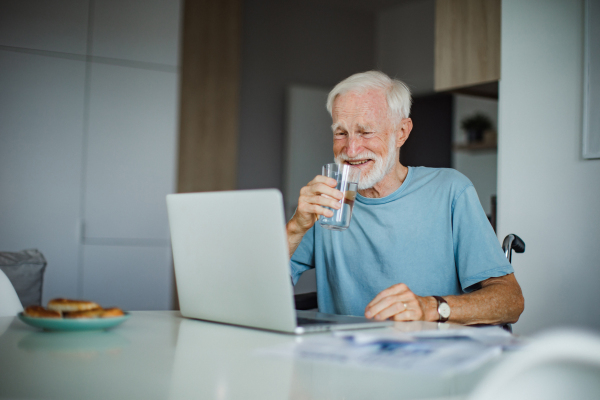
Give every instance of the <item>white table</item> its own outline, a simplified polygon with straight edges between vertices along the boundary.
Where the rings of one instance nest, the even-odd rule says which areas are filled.
[[[465,397],[490,368],[489,364],[472,373],[443,377],[397,371],[368,369],[257,354],[257,349],[297,340],[294,336],[185,319],[178,312],[160,311],[131,312],[131,319],[113,330],[84,332],[46,332],[27,326],[15,317],[0,317],[0,398],[23,399],[231,399],[406,399],[449,397]],[[420,329],[437,328],[435,322],[412,326]],[[399,325],[391,329],[406,329],[407,325]]]

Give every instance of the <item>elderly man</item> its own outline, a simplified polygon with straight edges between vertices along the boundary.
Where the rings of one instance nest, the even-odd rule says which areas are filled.
[[[338,209],[342,193],[335,189],[336,180],[318,175],[301,190],[296,212],[286,226],[291,260],[292,278],[295,284],[302,272],[316,267],[319,311],[330,313],[363,316],[376,319],[443,321],[465,324],[499,324],[516,322],[525,307],[520,287],[480,204],[472,182],[456,170],[405,166],[399,162],[400,148],[408,138],[413,125],[409,117],[411,101],[410,92],[405,84],[379,72],[371,71],[353,75],[338,84],[329,94],[326,106],[333,119],[333,151],[336,162],[348,164],[362,170],[351,225],[346,231],[330,231],[315,223],[321,214],[330,218],[334,213],[326,207]]]

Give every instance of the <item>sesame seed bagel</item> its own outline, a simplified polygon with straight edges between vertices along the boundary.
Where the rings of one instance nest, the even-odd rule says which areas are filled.
[[[29,306],[24,309],[24,314],[30,317],[39,318],[61,318],[61,313],[57,311],[49,310],[41,306]]]
[[[61,298],[57,298],[49,301],[48,305],[48,309],[60,312],[60,313],[67,312],[83,311],[92,310],[100,308],[98,304],[94,302],[83,300],[76,300]]]

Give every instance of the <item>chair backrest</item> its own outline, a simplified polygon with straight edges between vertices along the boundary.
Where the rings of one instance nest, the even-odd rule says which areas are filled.
[[[47,262],[42,253],[36,249],[28,249],[17,252],[12,252],[0,251],[0,268],[8,278],[17,294],[22,305],[25,307],[32,305],[41,305],[42,299],[43,277]]]
[[[23,308],[16,292],[10,281],[1,269],[0,272],[0,317],[11,316],[16,316],[19,312],[23,311]]]

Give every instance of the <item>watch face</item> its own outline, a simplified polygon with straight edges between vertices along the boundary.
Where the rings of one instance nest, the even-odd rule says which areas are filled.
[[[441,303],[439,307],[438,311],[441,317],[445,319],[449,317],[450,315],[450,308],[448,304],[446,303]]]

